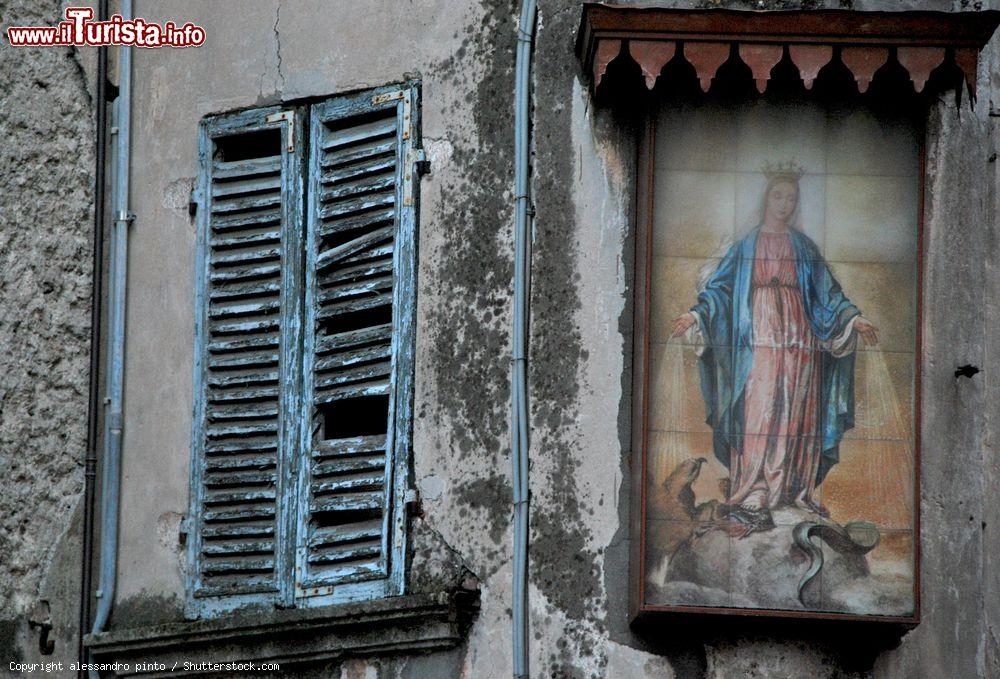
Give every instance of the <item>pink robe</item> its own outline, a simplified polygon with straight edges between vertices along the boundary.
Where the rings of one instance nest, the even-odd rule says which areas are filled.
[[[788,234],[761,231],[756,247],[752,278],[753,360],[744,393],[744,416],[741,451],[732,452],[730,503],[741,503],[751,497],[771,508],[790,503],[815,509],[819,504],[813,496],[821,455],[819,416],[820,346],[812,332],[798,285],[793,247]]]

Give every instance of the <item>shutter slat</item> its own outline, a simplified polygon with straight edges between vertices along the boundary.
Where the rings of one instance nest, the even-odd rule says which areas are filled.
[[[361,363],[387,358],[391,356],[391,344],[381,344],[351,351],[347,351],[316,359],[314,370],[322,372]]]
[[[323,288],[318,295],[319,301],[321,303],[372,292],[380,292],[392,289],[393,279],[391,275],[363,279],[346,283]]]
[[[212,403],[219,403],[253,401],[257,401],[270,399],[275,400],[278,398],[278,392],[276,387],[233,390],[229,390],[222,392],[213,392],[211,396]]]
[[[282,156],[269,156],[265,157],[229,162],[216,160],[212,166],[212,177],[214,181],[223,182],[228,179],[241,179],[266,174],[279,174],[281,170]]]
[[[237,232],[230,232],[230,234],[225,236],[218,236],[212,239],[212,247],[216,250],[224,248],[237,247],[243,247],[251,245],[260,245],[278,242],[280,239],[280,230],[275,228],[264,228],[258,230],[244,229]]]
[[[315,352],[318,354],[377,341],[383,341],[391,338],[392,330],[391,324],[383,324],[329,335],[324,334],[317,336],[316,341]]]
[[[268,247],[261,247],[234,249],[226,249],[212,255],[211,261],[213,265],[235,265],[274,260],[279,260],[281,253],[281,249],[280,244]]]
[[[244,283],[219,283],[211,293],[210,298],[212,302],[250,297],[264,297],[277,295],[280,291],[280,281],[273,279],[265,279],[263,280],[255,280]]]
[[[212,194],[213,199],[227,199],[235,196],[250,195],[264,192],[275,193],[280,191],[281,183],[280,175],[248,178],[230,182],[217,182],[213,185]]]
[[[275,515],[275,507],[271,504],[263,504],[263,505],[247,508],[243,507],[237,508],[207,509],[203,510],[203,520],[208,523],[219,522],[236,522],[248,520],[269,519],[273,519]]]
[[[212,213],[220,215],[239,212],[253,211],[257,211],[268,208],[278,207],[282,204],[281,194],[265,194],[240,197],[230,197],[213,200]]]
[[[211,283],[222,283],[232,281],[241,281],[268,276],[279,276],[281,272],[281,266],[278,262],[273,264],[263,264],[251,266],[235,267],[224,268],[212,272],[211,277]]]
[[[347,492],[352,492],[360,490],[381,490],[384,479],[384,468],[380,473],[354,477],[348,479],[319,481],[312,484],[312,492],[316,497]]]
[[[226,425],[212,424],[207,429],[207,439],[215,439],[254,436],[260,436],[276,434],[277,428],[277,421],[264,421],[252,424]]]
[[[365,176],[348,183],[331,187],[321,193],[322,201],[332,201],[344,198],[354,197],[395,187],[395,172],[390,172],[386,174]]]
[[[309,541],[309,546],[319,548],[336,546],[352,542],[375,539],[381,536],[381,525],[376,519],[368,521],[341,525],[331,529],[318,529]]]
[[[208,555],[255,555],[272,553],[274,550],[274,542],[266,539],[265,541],[239,542],[231,541],[212,543],[207,543],[204,549],[204,553]]]
[[[266,336],[243,338],[229,338],[219,339],[209,343],[208,348],[209,352],[216,354],[223,354],[251,349],[277,347],[278,345],[278,338],[273,335],[264,335]]]
[[[222,539],[237,538],[266,537],[274,535],[274,526],[270,524],[247,524],[217,525],[207,526],[202,529],[202,536],[207,539]]]
[[[317,375],[315,383],[316,388],[322,390],[335,386],[388,375],[391,369],[391,361],[381,361],[376,363],[335,371],[325,372]]]
[[[210,317],[214,319],[217,318],[227,318],[237,316],[253,315],[274,313],[280,309],[280,299],[268,298],[260,301],[231,301],[212,305],[210,308]]]
[[[269,209],[217,217],[213,217],[211,227],[212,231],[218,233],[232,233],[237,230],[256,229],[274,225],[280,225],[282,220],[282,211],[278,209]]]
[[[273,484],[276,478],[274,472],[240,471],[231,472],[227,471],[220,473],[210,473],[206,475],[206,487],[221,488],[251,485]]]
[[[203,567],[203,574],[208,575],[226,575],[248,573],[264,573],[273,571],[274,567],[274,559],[259,559],[236,561],[229,560],[225,561],[218,561],[211,559],[205,559]]]
[[[279,326],[279,320],[276,318],[264,318],[262,319],[238,320],[224,322],[226,321],[213,321],[211,324],[211,330],[216,333],[221,334],[231,334],[238,333],[242,334],[253,333],[264,331],[271,332],[277,331]]]
[[[391,259],[393,252],[394,244],[390,242],[357,253],[343,259],[343,264],[351,264],[359,262],[370,262],[378,260],[382,258],[387,258]]]
[[[318,459],[330,457],[341,457],[385,451],[386,441],[386,435],[371,435],[332,440],[327,440],[315,443],[312,452],[313,456]]]
[[[251,452],[263,452],[276,450],[277,446],[276,441],[272,438],[260,440],[254,440],[244,439],[236,441],[219,441],[209,442],[206,446],[206,452],[210,454],[221,455],[226,455],[241,454]]]
[[[313,513],[344,512],[351,512],[369,510],[382,510],[385,496],[380,492],[361,492],[330,498],[314,499],[309,508]]]
[[[218,492],[214,491],[206,493],[204,500],[206,505],[256,504],[263,503],[272,503],[275,498],[275,491],[272,489],[267,489],[248,488],[242,490],[234,491]]]
[[[394,205],[396,197],[394,192],[379,192],[381,193],[368,194],[354,198],[343,198],[326,203],[321,210],[321,218],[325,219],[342,217]]]
[[[393,265],[390,257],[378,261],[368,262],[351,266],[345,266],[331,269],[318,278],[318,283],[321,288],[344,281],[358,280],[380,274],[391,273]]]
[[[327,151],[333,148],[379,138],[395,134],[396,122],[394,117],[387,117],[383,119],[331,131],[326,134],[322,144],[322,150]]]
[[[324,221],[319,225],[318,233],[321,237],[325,237],[344,232],[381,226],[392,226],[397,214],[395,208],[384,208],[377,210],[372,210],[360,214]]]
[[[329,461],[314,465],[313,472],[315,478],[322,478],[342,474],[352,473],[376,469],[380,469],[384,470],[385,462],[384,456],[378,456],[374,457],[351,458]]]
[[[254,368],[274,365],[278,365],[279,355],[276,351],[266,351],[264,352],[244,352],[238,355],[226,354],[211,357],[209,363],[213,369],[240,368]]]
[[[393,295],[389,292],[361,298],[350,299],[342,302],[328,303],[321,306],[317,314],[317,320],[324,320],[337,315],[392,305]]]
[[[335,247],[325,250],[318,255],[316,262],[318,270],[332,265],[345,258],[368,250],[386,240],[392,238],[394,230],[392,226],[386,226],[368,232],[352,240]]]
[[[378,158],[334,169],[322,173],[320,180],[323,185],[333,185],[359,177],[391,170],[395,170],[396,160],[394,156]]]
[[[212,375],[209,380],[209,386],[221,388],[251,386],[268,384],[277,382],[279,376],[276,370],[270,371],[260,371],[242,374],[230,374],[226,372],[222,372]]]
[[[325,549],[315,548],[309,559],[310,563],[321,564],[333,564],[364,559],[373,559],[378,558],[381,554],[381,543],[379,541],[373,544],[363,545],[354,545],[347,547],[343,547],[336,549]]]
[[[276,461],[270,456],[263,457],[259,456],[245,458],[209,459],[206,465],[206,471],[210,472],[217,471],[263,470],[275,467]]]
[[[352,146],[342,150],[324,153],[321,163],[322,168],[338,167],[359,161],[372,159],[383,156],[395,157],[397,142],[393,139],[386,139],[382,140],[375,140]]]
[[[316,405],[331,403],[342,400],[370,396],[384,396],[389,394],[389,380],[376,380],[374,381],[322,390],[317,389],[315,400]]]

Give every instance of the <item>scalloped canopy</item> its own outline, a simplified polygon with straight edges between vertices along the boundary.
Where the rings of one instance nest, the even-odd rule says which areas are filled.
[[[649,89],[654,88],[664,66],[674,58],[683,58],[693,67],[703,91],[708,92],[720,66],[733,56],[747,65],[760,93],[765,92],[773,69],[787,53],[807,89],[811,88],[821,69],[836,58],[853,74],[859,93],[864,93],[883,67],[893,59],[908,72],[915,91],[921,92],[934,70],[953,65],[962,72],[970,96],[974,99],[979,54],[1000,22],[1000,12],[867,12],[838,10],[775,11],[696,10],[585,4],[576,46],[595,90],[604,80],[611,61],[628,58],[637,64]]]

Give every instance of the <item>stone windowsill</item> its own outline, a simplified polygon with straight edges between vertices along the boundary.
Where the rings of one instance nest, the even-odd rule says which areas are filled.
[[[345,656],[434,651],[452,648],[460,643],[478,606],[478,596],[475,592],[460,591],[410,595],[313,609],[293,609],[243,612],[218,618],[111,631],[85,637],[94,663],[127,663],[129,667],[122,675],[138,674],[136,664],[155,662],[167,666],[163,675],[178,676],[185,663],[277,662],[284,668],[291,665],[335,660]],[[160,676],[155,671],[142,676]],[[178,671],[170,672],[175,663]]]

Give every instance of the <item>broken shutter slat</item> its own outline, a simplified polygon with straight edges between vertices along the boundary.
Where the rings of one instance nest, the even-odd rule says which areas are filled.
[[[264,121],[276,108],[210,118],[202,124],[198,290],[197,349],[192,507],[193,529],[189,547],[189,606],[196,615],[256,602],[286,600],[291,589],[290,553],[281,548],[288,541],[289,491],[287,454],[294,442],[289,413],[297,409],[285,384],[298,370],[298,305],[294,282],[301,273],[293,253],[300,251],[301,155],[286,148],[289,120]]]
[[[334,602],[353,598],[356,592],[402,593],[405,550],[405,494],[411,425],[415,210],[409,197],[415,194],[415,180],[410,161],[417,138],[416,89],[409,86],[374,90],[317,104],[312,109],[306,239],[303,422],[320,422],[317,428],[302,433],[296,539],[296,596]]]

